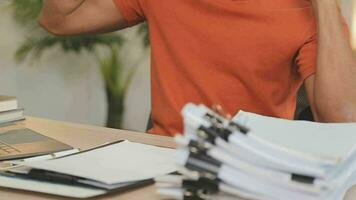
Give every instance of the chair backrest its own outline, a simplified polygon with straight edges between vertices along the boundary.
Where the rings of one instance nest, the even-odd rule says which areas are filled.
[[[313,114],[309,104],[304,86],[302,86],[298,92],[297,98],[297,102],[295,115],[295,119],[300,120],[314,121]]]
[[[153,128],[153,124],[151,115],[150,113],[149,117],[146,128],[146,131],[151,130],[149,129]]]

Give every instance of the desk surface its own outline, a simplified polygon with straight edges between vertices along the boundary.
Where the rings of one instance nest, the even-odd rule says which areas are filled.
[[[166,147],[174,148],[175,146],[174,142],[172,138],[141,133],[136,132],[119,130],[85,125],[50,120],[31,117],[28,117],[26,121],[19,123],[19,126],[24,126],[26,127],[53,138],[66,143],[74,147],[85,149],[108,142],[125,139],[136,142]],[[91,198],[91,200],[139,200],[143,199],[148,200],[156,200],[160,199],[158,195],[156,195],[154,185],[149,186],[123,193],[108,195],[96,198]],[[15,190],[5,189],[0,189],[0,199],[13,200],[63,200],[68,198],[57,197],[55,196]],[[356,199],[356,186],[350,190],[346,196],[345,200],[351,200]]]
[[[159,146],[174,148],[175,146],[173,139],[169,137],[158,136],[135,132],[112,129],[77,124],[50,120],[30,117],[28,117],[26,121],[19,123],[19,126],[24,126],[43,134],[78,148],[85,149],[108,142],[125,139],[127,139],[131,141]],[[153,185],[122,193],[104,196],[97,198],[92,198],[92,200],[129,200],[136,199],[155,200],[159,199],[155,192],[155,187]],[[49,195],[6,189],[0,189],[0,199],[13,200],[58,200],[69,199]]]

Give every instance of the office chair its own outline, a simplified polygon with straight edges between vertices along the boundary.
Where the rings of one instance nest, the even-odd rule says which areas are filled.
[[[311,108],[309,104],[304,86],[302,86],[298,92],[297,97],[297,102],[295,115],[295,119],[298,120],[315,121],[313,115]]]

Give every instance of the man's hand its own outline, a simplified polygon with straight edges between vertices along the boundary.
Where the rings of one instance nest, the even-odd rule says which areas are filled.
[[[126,27],[126,23],[118,11],[112,0],[44,0],[44,4],[38,20],[43,27],[50,32],[57,35],[70,35],[92,33],[100,33],[112,31],[124,28]]]
[[[319,121],[328,122],[356,122],[356,61],[349,42],[349,38],[343,26],[343,20],[340,14],[337,0],[311,0],[314,7],[315,13],[317,19],[318,33],[318,47],[317,70],[316,74],[308,78],[305,82],[309,100],[313,109],[315,116]]]

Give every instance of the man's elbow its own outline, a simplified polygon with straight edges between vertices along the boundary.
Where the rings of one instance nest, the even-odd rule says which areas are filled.
[[[65,20],[59,20],[49,19],[45,17],[41,16],[37,19],[37,21],[41,27],[42,27],[47,31],[52,34],[58,36],[62,36],[69,35],[68,31],[64,28],[64,24],[63,21]]]
[[[345,108],[346,109],[342,112],[344,117],[343,119],[343,122],[356,122],[356,105],[354,102],[353,105],[349,106],[351,107]]]
[[[356,104],[352,102],[352,104],[340,106],[335,106],[331,107],[325,106],[327,107],[320,106],[316,106],[316,111],[315,115],[317,116],[318,121],[322,122],[333,123],[345,123],[356,122]]]

